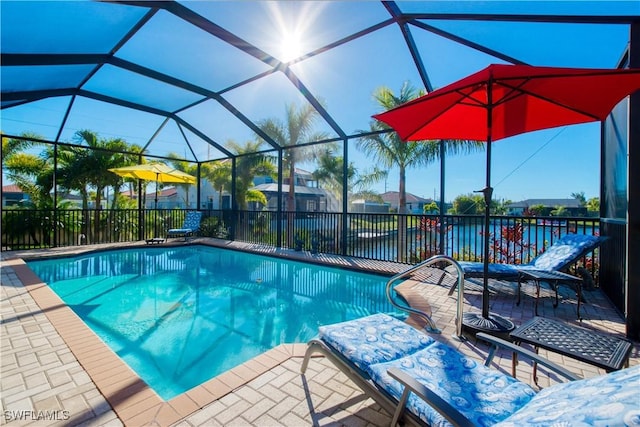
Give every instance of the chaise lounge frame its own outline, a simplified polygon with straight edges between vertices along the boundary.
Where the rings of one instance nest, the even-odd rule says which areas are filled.
[[[401,399],[397,400],[382,388],[378,387],[368,374],[353,364],[338,351],[320,339],[312,339],[308,344],[301,368],[301,374],[305,374],[311,357],[316,353],[320,353],[326,357],[364,392],[389,413],[393,415],[391,426],[396,426],[401,419],[417,426],[423,426],[424,422],[410,412],[404,409],[410,392],[415,393],[446,418],[454,426],[473,427],[473,423],[435,393],[424,386],[405,373],[395,368],[388,370],[389,375],[403,384],[405,388]],[[477,333],[476,338],[486,342],[491,346],[484,365],[489,367],[498,348],[503,348],[545,367],[564,378],[571,381],[580,379],[580,377],[562,367],[535,353],[499,338],[482,333]]]
[[[202,211],[187,211],[183,224],[181,228],[171,229],[167,230],[167,239],[170,237],[184,237],[184,241],[186,242],[189,236],[193,236],[200,228],[200,224],[202,220]]]
[[[488,277],[493,279],[517,282],[517,306],[521,300],[521,287],[523,282],[533,281],[536,287],[536,292],[534,312],[538,316],[538,305],[541,283],[548,282],[555,294],[554,309],[559,303],[558,286],[562,284],[570,286],[576,292],[577,300],[577,318],[581,319],[580,310],[583,297],[582,286],[583,279],[565,272],[581,259],[599,247],[606,239],[605,237],[582,234],[567,234],[560,238],[544,252],[526,264],[489,264],[489,272]],[[460,261],[459,265],[463,269],[465,278],[482,278],[484,274],[483,263],[479,262]],[[550,256],[556,247],[563,246],[573,246],[574,252],[571,257],[561,258]],[[454,292],[455,285],[449,290],[449,296]]]

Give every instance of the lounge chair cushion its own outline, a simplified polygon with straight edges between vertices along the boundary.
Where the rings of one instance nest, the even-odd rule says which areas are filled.
[[[592,235],[576,234],[567,234],[558,240],[544,252],[526,264],[509,264],[489,263],[489,277],[496,278],[517,278],[522,271],[530,270],[553,271],[558,271],[562,270],[574,262],[583,255],[595,249],[602,241],[601,237]],[[463,270],[466,277],[482,277],[484,274],[484,266],[482,262],[459,261],[458,263]]]
[[[541,270],[550,270],[557,271],[561,270],[578,258],[583,254],[587,253],[596,248],[600,242],[600,238],[597,236],[581,234],[567,234],[557,241],[544,252],[523,267]]]
[[[319,338],[328,344],[361,369],[366,372],[369,365],[392,360],[426,347],[434,342],[432,338],[405,323],[386,314],[380,313],[355,320],[319,327]]]
[[[471,358],[440,342],[436,342],[424,349],[399,359],[370,366],[369,370],[373,380],[399,401],[404,387],[386,373],[388,369],[394,367],[402,370],[429,388],[467,417],[476,426],[490,426],[505,419],[532,399],[536,392],[527,384],[521,382],[502,372],[488,368]],[[449,422],[423,400],[412,393],[407,401],[407,408],[430,426],[450,426]]]
[[[189,228],[181,228],[179,229],[172,229],[168,230],[168,233],[171,234],[177,234],[179,235],[191,233],[197,231],[197,229]]]
[[[630,368],[621,370],[605,375],[582,380],[559,384],[543,389],[524,407],[497,425],[503,427],[536,426],[621,426],[640,425],[640,365]]]
[[[198,211],[189,211],[186,216],[182,228],[169,229],[167,233],[170,236],[182,235],[186,235],[191,234],[197,231],[200,227],[201,220],[202,216],[202,212]]]
[[[517,278],[519,275],[519,271],[515,266],[508,264],[503,264],[491,263],[487,266],[489,267],[489,277],[498,278],[504,277],[505,278]],[[484,266],[482,262],[459,261],[458,263],[467,277],[482,277],[484,274]]]

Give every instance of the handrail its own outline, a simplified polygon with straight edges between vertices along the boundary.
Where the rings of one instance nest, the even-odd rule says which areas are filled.
[[[392,285],[398,280],[403,278],[416,271],[440,262],[445,261],[454,266],[458,274],[458,282],[457,287],[458,291],[457,302],[456,333],[457,337],[462,339],[463,296],[464,292],[464,273],[457,261],[450,257],[445,255],[435,255],[426,260],[419,263],[391,277],[387,283],[385,292],[388,299],[393,306],[401,310],[418,315],[426,320],[428,324],[428,331],[434,333],[440,333],[441,331],[436,325],[430,315],[414,308],[398,304],[394,299],[391,294]]]

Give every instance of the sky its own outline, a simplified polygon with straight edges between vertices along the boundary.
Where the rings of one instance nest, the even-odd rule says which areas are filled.
[[[372,99],[373,90],[384,85],[398,92],[405,81],[420,89],[423,85],[397,26],[392,25],[296,64],[291,69],[307,89],[321,101],[329,113],[348,135],[367,128],[380,108]],[[532,198],[569,198],[572,193],[584,193],[586,198],[599,197],[600,147],[600,124],[592,123],[533,132],[497,141],[492,146],[491,179],[495,198],[516,201]],[[185,2],[193,10],[282,61],[312,51],[389,18],[388,13],[379,2],[245,2]],[[557,24],[495,22],[489,23],[429,20],[424,22],[533,65],[598,68],[615,68],[628,41],[629,28],[623,25]],[[269,69],[266,65],[192,27],[165,12],[158,13],[116,56],[217,91]],[[29,6],[2,3],[2,51],[29,52],[44,49],[71,53],[108,51],[121,34],[95,29],[118,28],[119,23],[137,20],[144,8],[123,9],[118,5],[98,4],[101,26],[87,20],[72,20],[87,6],[78,1],[61,8],[62,2],[42,2],[29,13],[29,23],[12,22],[12,12]],[[221,154],[188,131],[180,130],[172,121],[162,128],[163,117],[121,108],[80,97],[74,103],[60,138],[70,142],[78,129],[92,129],[104,137],[120,137],[143,146],[157,132],[148,149],[193,156],[182,140],[191,140],[197,158],[221,158]],[[413,26],[411,32],[434,89],[443,86],[501,60]],[[561,1],[551,2],[456,2],[398,2],[402,11],[458,11],[532,13],[640,14],[640,2]],[[170,112],[195,100],[194,95],[178,89],[157,86],[115,66],[104,66],[84,88],[99,93],[114,94],[132,102],[143,101]],[[306,102],[281,72],[223,93],[223,97],[251,120],[283,117],[286,104]],[[63,96],[0,111],[0,129],[10,135],[30,131],[54,140],[70,101]],[[218,142],[251,140],[254,134],[220,105],[210,101],[183,111],[179,115]],[[444,197],[447,201],[485,187],[486,152],[446,157]],[[407,192],[426,198],[440,198],[440,163],[436,163],[407,172]],[[82,76],[86,69],[79,65],[60,74],[31,75],[18,67],[3,67],[0,76],[4,92],[16,77],[27,76],[35,87],[47,78]],[[351,146],[348,159],[362,171],[372,168],[375,162]],[[376,192],[398,191],[398,171],[391,169],[387,179],[372,186]],[[318,124],[319,130],[334,133],[328,124]],[[302,169],[313,170],[314,164],[302,164]]]

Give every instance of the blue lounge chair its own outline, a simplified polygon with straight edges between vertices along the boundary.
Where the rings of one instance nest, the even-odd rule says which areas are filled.
[[[173,229],[169,229],[167,232],[167,237],[184,237],[186,242],[188,237],[193,235],[199,230],[202,217],[202,212],[198,211],[188,211],[185,218],[184,222],[181,228]]]
[[[540,291],[540,282],[548,282],[555,292],[555,300],[554,307],[558,306],[558,285],[566,284],[574,287],[577,295],[577,314],[580,319],[580,306],[582,298],[582,279],[567,273],[567,269],[583,257],[598,247],[605,238],[599,236],[579,234],[567,234],[558,240],[544,252],[526,264],[489,264],[489,278],[518,282],[518,305],[520,301],[521,282],[532,281],[536,284],[535,314],[538,315],[538,302]],[[458,261],[464,272],[466,278],[479,278],[484,276],[484,266],[482,262]]]
[[[403,322],[384,314],[377,314],[359,319],[320,327],[318,338],[310,340],[301,369],[302,375],[306,372],[310,358],[316,352],[322,353],[388,412],[393,415],[392,427],[401,419],[416,425],[445,426],[452,425],[475,426],[574,425],[621,425],[638,416],[637,396],[640,392],[640,366],[589,379],[581,379],[576,375],[530,351],[503,340],[480,333],[479,338],[492,344],[492,348],[484,364],[422,333]],[[489,367],[498,345],[533,361],[571,382],[555,384],[539,392],[507,374]]]

